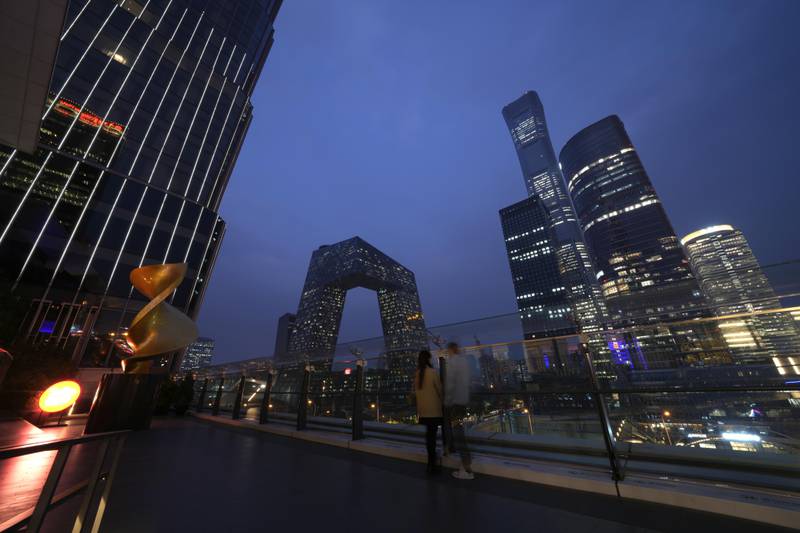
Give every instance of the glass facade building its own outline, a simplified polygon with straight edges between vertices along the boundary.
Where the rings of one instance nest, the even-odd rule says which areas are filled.
[[[789,313],[781,311],[781,303],[742,232],[729,225],[717,225],[698,230],[681,239],[692,268],[710,306],[716,316],[726,318],[719,321],[719,327],[735,362],[742,364],[774,363],[780,374],[800,374],[800,337],[793,319]]]
[[[377,295],[385,343],[386,352],[416,350],[427,345],[427,336],[414,274],[410,271],[359,237],[354,237],[336,244],[320,246],[312,255],[296,316],[294,329],[289,340],[289,355],[300,359],[332,356],[338,339],[338,334],[347,291],[358,286],[375,291]]]
[[[201,337],[186,348],[180,368],[183,372],[202,369],[211,366],[214,352],[215,343],[214,339]]]
[[[572,326],[552,324],[557,327],[546,327],[541,331],[524,329],[530,337],[538,336],[547,331],[565,331],[577,325],[581,331],[597,331],[605,317],[605,308],[591,261],[550,140],[542,104],[536,92],[530,91],[503,108],[502,114],[512,138],[524,177],[528,195],[539,199],[539,205],[535,202],[520,202],[500,212],[506,238],[528,232],[535,233],[548,239],[548,248],[557,264],[557,277],[530,278],[519,273],[513,274],[516,295],[521,315],[526,316],[538,312],[528,304],[533,304],[530,294],[546,294],[547,305],[542,301],[534,306],[545,305],[548,319],[570,322]],[[527,228],[520,226],[524,219],[537,220],[542,216],[533,212],[542,209],[546,215],[546,231],[540,234],[538,224]],[[517,270],[522,259],[517,251],[519,246],[507,246],[511,271]],[[528,321],[523,327],[534,327],[536,323]],[[523,211],[530,211],[529,215],[523,215]]]
[[[128,278],[131,270],[146,263],[187,262],[189,274],[171,298],[172,305],[196,317],[226,226],[217,211],[252,115],[251,95],[273,41],[273,24],[281,0],[238,0],[222,2],[179,0],[74,0],[69,3],[35,153],[25,153],[0,144],[0,294],[4,305],[19,308],[23,321],[17,327],[17,341],[47,345],[85,365],[114,364],[115,340],[122,338],[131,319],[146,299],[134,292]]]
[[[296,319],[296,315],[289,313],[284,313],[279,319],[277,325],[276,337],[273,357],[277,360],[282,360],[286,358],[288,354],[289,343]]]
[[[500,210],[501,223],[519,311],[525,338],[533,338],[573,334],[579,330],[561,277],[549,213],[541,199],[535,195]]]
[[[581,130],[566,143],[558,157],[595,267],[611,320],[619,325],[700,316],[704,300],[682,249],[659,198],[620,119],[616,116],[609,116]]]

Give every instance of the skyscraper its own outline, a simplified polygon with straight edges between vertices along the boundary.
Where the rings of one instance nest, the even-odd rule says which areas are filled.
[[[130,270],[144,264],[185,261],[189,265],[187,277],[171,298],[172,305],[196,317],[226,226],[216,213],[253,113],[250,97],[273,41],[273,25],[281,0],[202,2],[183,0],[147,0],[119,2],[111,0],[71,0],[68,9],[34,154],[0,144],[0,304],[18,307],[25,320],[16,327],[18,341],[46,345],[86,365],[112,363],[115,344],[145,299],[133,291],[128,278]]]
[[[540,202],[521,202],[500,211],[504,230],[513,230],[505,237],[539,231],[540,224],[526,228],[520,224],[535,220],[545,223],[546,231],[537,236],[547,238],[549,251],[557,265],[558,275],[540,278],[525,276],[521,273],[513,274],[516,295],[521,315],[527,317],[531,310],[531,294],[546,294],[549,304],[537,303],[550,309],[547,315],[569,317],[570,325],[550,324],[556,328],[547,327],[541,331],[528,329],[537,325],[530,321],[524,326],[526,336],[540,336],[548,331],[576,331],[576,325],[582,331],[597,331],[605,317],[605,309],[588,252],[560,171],[548,132],[543,107],[537,93],[530,91],[503,108],[502,112],[517,153],[529,196],[538,198]],[[506,240],[509,262],[514,272],[516,263],[527,260]],[[541,220],[540,209],[547,219]]]
[[[698,316],[704,301],[685,256],[656,192],[620,119],[612,115],[585,128],[572,137],[561,150],[559,158],[578,217],[595,266],[611,319],[618,323],[633,324],[656,320]]]
[[[182,372],[202,369],[211,365],[214,352],[215,340],[210,338],[200,337],[186,348],[180,368]]]
[[[273,356],[276,361],[284,360],[287,356],[292,333],[295,326],[296,319],[296,315],[289,313],[285,313],[279,318],[277,327],[275,344]]]
[[[289,341],[289,353],[293,358],[300,359],[332,356],[336,345],[347,291],[357,286],[373,290],[377,293],[386,352],[400,351],[405,352],[418,350],[427,345],[427,336],[414,274],[409,270],[359,237],[354,237],[332,245],[323,245],[312,254],[307,275],[298,307],[294,330]]]
[[[578,329],[571,305],[563,285],[554,243],[551,219],[541,199],[535,195],[499,211],[519,311],[525,337],[530,338],[565,335],[576,333]]]
[[[742,232],[729,225],[717,225],[695,231],[681,239],[693,270],[711,308],[716,316],[723,317],[719,322],[723,337],[737,363],[761,363],[773,361],[780,374],[800,374],[800,337],[791,315],[781,311],[780,301],[763,271]]]

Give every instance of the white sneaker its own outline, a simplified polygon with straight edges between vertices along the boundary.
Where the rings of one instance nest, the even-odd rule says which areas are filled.
[[[470,480],[474,479],[474,474],[471,472],[467,472],[462,466],[459,470],[452,472],[452,476],[457,479]]]

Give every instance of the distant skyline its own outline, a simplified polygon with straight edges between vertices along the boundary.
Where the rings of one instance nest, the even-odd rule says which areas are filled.
[[[723,3],[543,2],[461,3],[350,2],[339,4],[297,1],[285,2],[276,22],[275,44],[253,96],[255,115],[220,211],[229,226],[199,319],[201,335],[216,338],[215,363],[271,354],[278,319],[284,312],[295,312],[311,254],[318,246],[359,235],[415,272],[427,325],[515,312],[515,302],[497,210],[524,197],[525,187],[500,109],[529,89],[540,93],[556,152],[578,130],[608,115],[617,113],[624,122],[679,237],[704,226],[729,223],[741,229],[762,265],[794,258],[800,249],[798,232],[780,231],[800,194],[800,180],[793,179],[800,162],[800,153],[794,145],[800,109],[796,96],[800,90],[800,46],[794,34],[800,3],[791,1],[734,1]],[[346,340],[381,335],[378,306],[373,292],[350,291],[339,339]]]

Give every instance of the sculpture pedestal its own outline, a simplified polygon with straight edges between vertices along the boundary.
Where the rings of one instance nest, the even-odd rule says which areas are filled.
[[[102,378],[89,414],[84,432],[86,434],[122,430],[137,430],[149,428],[159,385],[167,376],[163,374],[106,374]]]

